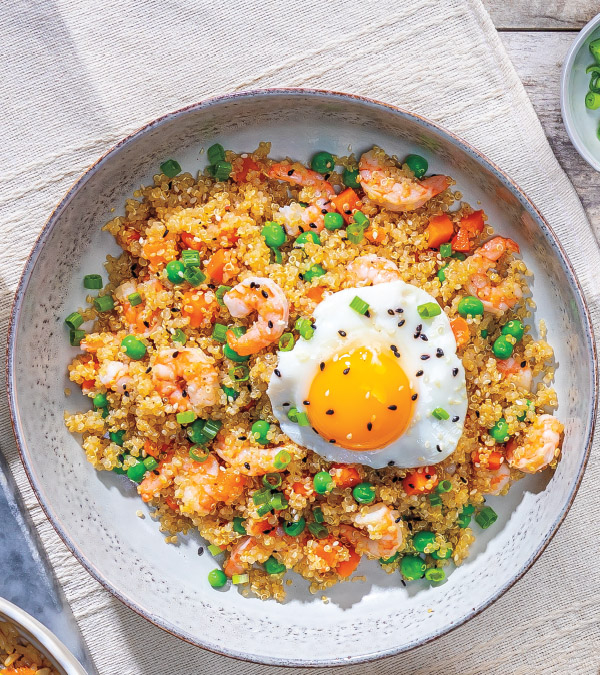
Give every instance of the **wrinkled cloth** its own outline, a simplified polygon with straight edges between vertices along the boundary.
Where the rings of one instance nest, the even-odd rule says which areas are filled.
[[[551,151],[538,120],[492,24],[479,0],[385,0],[357,3],[339,0],[284,3],[279,0],[174,0],[11,0],[0,7],[0,236],[0,327],[4,341],[11,301],[24,262],[44,222],[72,182],[115,142],[158,115],[220,93],[275,86],[324,88],[369,96],[420,113],[465,138],[503,168],[533,199],[560,238],[584,288],[599,335],[597,275],[600,259],[593,234],[574,190]],[[597,607],[600,585],[596,561],[600,529],[596,505],[600,472],[599,449],[596,441],[580,493],[559,532],[531,571],[495,604],[456,631],[407,654],[370,664],[335,669],[348,675],[510,673],[598,673],[600,666],[600,625]],[[219,675],[290,675],[301,671],[241,663],[195,648],[158,629],[118,602],[94,581],[66,549],[42,513],[25,476],[12,437],[5,397],[0,403],[0,430],[13,472],[100,673],[109,674],[215,673]]]

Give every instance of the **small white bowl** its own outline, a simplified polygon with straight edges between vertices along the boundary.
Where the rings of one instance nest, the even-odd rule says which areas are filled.
[[[41,652],[50,662],[56,670],[67,675],[86,675],[86,671],[68,649],[51,631],[25,611],[7,600],[0,598],[0,621],[7,621],[15,625],[17,630],[30,644]]]
[[[574,146],[581,156],[596,170],[600,172],[600,138],[598,134],[600,127],[600,108],[593,110],[588,109],[585,104],[585,97],[589,89],[590,75],[585,72],[588,66],[595,63],[588,46],[592,40],[600,38],[600,13],[585,25],[568,51],[562,70],[561,79],[561,109],[563,121],[568,134]]]

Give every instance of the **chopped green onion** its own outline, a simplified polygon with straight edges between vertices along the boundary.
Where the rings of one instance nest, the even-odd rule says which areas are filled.
[[[358,210],[353,212],[353,216],[354,222],[359,226],[366,230],[369,224],[369,219],[362,211]]]
[[[462,509],[462,513],[469,515],[472,515],[475,511],[475,507],[471,504],[465,504]]]
[[[438,506],[442,505],[442,501],[441,497],[437,494],[430,494],[429,497],[429,501],[432,506]]]
[[[242,574],[236,574],[232,575],[232,584],[235,585],[245,584],[249,582],[249,575],[246,573]]]
[[[227,180],[230,176],[232,169],[232,163],[225,161],[217,161],[213,166],[213,174],[216,180],[220,182]]]
[[[445,243],[440,245],[439,250],[441,257],[444,258],[451,257],[452,253],[452,247],[450,243]]]
[[[292,333],[287,332],[282,334],[279,340],[278,346],[280,351],[286,352],[292,350],[294,346],[295,339]]]
[[[79,328],[82,324],[85,321],[79,312],[73,312],[65,318],[65,322],[71,329],[75,330]]]
[[[280,492],[276,492],[271,498],[269,503],[272,509],[277,510],[275,511],[283,510],[288,508],[289,504],[287,500],[284,495]]]
[[[206,279],[206,276],[198,267],[192,266],[185,268],[183,275],[184,279],[194,287],[196,287],[203,283]]]
[[[312,535],[318,539],[326,537],[329,533],[327,527],[319,523],[313,522],[308,524],[308,528]]]
[[[485,329],[480,331],[480,336],[484,339],[486,339],[488,336],[488,330]]]
[[[233,531],[237,533],[242,535],[246,535],[248,533],[247,532],[244,526],[244,522],[243,518],[239,517],[234,517],[233,520]]]
[[[445,270],[448,266],[448,264],[444,264],[439,270],[438,269],[437,276],[441,283],[443,283],[446,279]]]
[[[597,64],[600,64],[600,39],[596,39],[591,41],[589,45],[589,49]]]
[[[271,556],[263,563],[265,571],[270,575],[278,574],[282,573],[286,571],[286,566],[279,562],[274,556]]]
[[[298,412],[297,418],[297,422],[299,426],[310,426],[310,422],[306,413],[304,412]]]
[[[137,292],[135,292],[127,296],[127,299],[129,303],[132,307],[136,306],[142,303],[142,299],[140,294]]]
[[[195,412],[187,410],[189,411],[180,412],[176,414],[176,420],[178,424],[182,425],[186,424],[190,424],[195,421],[196,417],[197,417]]]
[[[425,577],[426,579],[435,583],[438,583],[444,580],[446,575],[443,569],[439,568],[428,568],[425,573]]]
[[[439,420],[445,420],[449,419],[450,415],[449,414],[445,409],[441,408],[437,408],[432,411],[432,416]]]
[[[223,553],[223,548],[222,550],[219,546],[212,544],[208,546],[208,549],[211,554],[211,555],[215,556],[220,554]]]
[[[313,515],[315,522],[319,523],[323,523],[324,521],[324,516],[321,508],[316,506],[313,510]]]
[[[486,529],[496,522],[498,516],[496,512],[490,507],[485,506],[479,513],[475,515],[475,520],[482,529]]]
[[[351,243],[355,244],[359,244],[363,241],[364,235],[364,228],[360,226],[356,223],[350,223],[346,229],[347,238]]]
[[[85,331],[79,330],[75,330],[71,329],[69,334],[70,336],[70,344],[73,346],[79,346],[81,341],[83,340],[86,335]]]
[[[198,250],[192,249],[187,249],[182,251],[181,256],[182,261],[186,267],[193,266],[200,266],[200,254]]]
[[[440,314],[442,310],[438,303],[434,302],[429,302],[417,306],[417,310],[422,319],[427,319],[432,318]]]
[[[187,337],[184,332],[180,329],[176,329],[172,337],[173,341],[181,344],[185,344],[187,340]]]
[[[298,536],[304,531],[306,524],[305,517],[301,517],[296,521],[290,521],[284,522],[283,528],[286,534],[290,536]]]
[[[312,325],[311,321],[305,318],[298,318],[295,323],[295,329],[299,331],[300,335],[306,340],[310,340],[313,336],[315,331],[314,327]]]
[[[270,487],[263,487],[253,493],[252,497],[253,503],[257,506],[267,503],[271,500],[272,491]]]
[[[268,488],[276,488],[280,486],[282,482],[282,476],[278,473],[270,473],[263,475],[262,481],[264,486]]]
[[[211,440],[215,437],[222,426],[222,422],[220,420],[216,420],[209,419],[205,423],[201,432]]]
[[[274,459],[273,467],[277,469],[281,470],[286,468],[289,464],[291,460],[291,454],[285,450],[280,450],[277,454]]]
[[[225,160],[225,151],[222,145],[217,142],[208,148],[207,152],[207,156],[209,163],[213,165],[220,161]]]
[[[296,423],[298,422],[298,415],[299,413],[296,407],[291,407],[287,414],[288,419],[293,422]]]
[[[223,385],[221,387],[222,390],[225,394],[228,399],[232,399],[232,401],[235,401],[239,396],[239,391],[233,388]]]
[[[600,94],[592,91],[588,91],[585,97],[585,104],[588,109],[594,110],[600,107]]]
[[[84,288],[89,289],[93,289],[98,290],[103,287],[102,277],[97,274],[84,275],[83,282]]]
[[[471,519],[471,516],[463,512],[463,513],[459,514],[456,521],[457,525],[462,529],[466,528],[470,523]]]
[[[181,167],[178,162],[172,159],[169,159],[160,165],[160,169],[163,174],[169,178],[173,178],[181,172]]]
[[[93,304],[96,310],[101,313],[113,310],[115,305],[113,298],[109,295],[105,295],[103,296],[99,296],[93,299]]]
[[[229,291],[233,288],[230,286],[225,285],[221,285],[215,290],[215,295],[217,299],[218,304],[221,306],[225,306],[225,304],[223,300],[223,296]]]
[[[229,375],[233,382],[244,382],[249,380],[249,370],[247,366],[243,365],[239,365],[229,370]]]
[[[457,251],[453,253],[451,257],[460,261],[464,261],[465,260],[467,256],[463,253],[459,251]]]
[[[153,457],[151,456],[147,456],[143,461],[144,467],[145,465],[146,470],[151,471],[152,471],[157,468],[158,464],[157,460]]]
[[[444,480],[440,481],[435,490],[439,493],[446,493],[451,491],[452,489],[452,483],[448,480]]]
[[[193,445],[189,451],[189,455],[194,461],[202,463],[207,460],[210,454],[209,450],[201,447],[200,445]]]
[[[260,518],[264,516],[272,511],[272,507],[270,501],[259,506],[257,510],[257,514]]]
[[[361,299],[359,296],[355,296],[350,303],[349,307],[362,315],[366,315],[369,308],[369,304]]]
[[[212,338],[216,340],[221,343],[226,343],[227,341],[226,334],[228,330],[227,326],[223,324],[217,323],[213,326]]]

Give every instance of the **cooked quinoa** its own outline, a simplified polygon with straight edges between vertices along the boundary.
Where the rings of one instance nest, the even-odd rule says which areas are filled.
[[[386,572],[398,574],[398,582],[423,577],[435,583],[444,579],[443,567],[466,559],[476,528],[492,525],[496,514],[485,503],[486,494],[503,494],[524,474],[557,464],[562,425],[547,413],[557,406],[552,364],[553,354],[541,320],[533,337],[533,303],[527,283],[530,272],[511,246],[481,271],[481,246],[495,235],[484,214],[463,202],[451,179],[436,178],[420,180],[421,164],[388,157],[376,149],[384,192],[396,183],[422,190],[429,182],[438,190],[422,204],[407,211],[393,210],[369,188],[355,156],[331,158],[338,171],[334,171],[323,152],[315,167],[325,160],[326,176],[317,176],[291,159],[279,164],[269,158],[270,144],[262,143],[254,153],[237,155],[214,145],[208,153],[213,165],[195,177],[171,160],[163,164],[152,185],[140,189],[125,203],[125,213],[105,225],[123,249],[122,256],[107,259],[108,284],[71,318],[71,340],[83,348],[69,366],[69,376],[95,404],[90,410],[64,415],[68,430],[82,435],[83,449],[96,470],[115,472],[135,481],[169,543],[194,528],[211,544],[227,576],[214,573],[210,582],[217,587],[230,577],[248,594],[283,600],[286,569],[303,575],[314,594],[352,576],[361,556],[380,558]],[[419,469],[332,464],[316,453],[291,441],[280,429],[266,391],[287,340],[308,337],[314,308],[331,294],[355,285],[347,273],[352,261],[368,254],[393,264],[397,278],[430,293],[450,321],[465,372],[468,408],[457,450],[441,462]],[[276,337],[246,359],[230,349],[242,335],[229,332],[233,325],[251,330],[257,314],[234,319],[225,300],[236,285],[254,278],[268,278],[281,289],[289,306],[289,319],[283,327],[268,327]],[[393,518],[365,528],[358,525],[376,510]],[[485,311],[464,312],[466,297],[486,304]],[[483,276],[488,286],[471,297],[465,288]]]
[[[58,675],[58,672],[46,658],[21,635],[15,625],[7,621],[0,621],[0,675]]]

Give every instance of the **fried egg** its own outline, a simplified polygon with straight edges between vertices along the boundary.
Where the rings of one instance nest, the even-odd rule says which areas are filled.
[[[456,342],[448,319],[444,311],[431,318],[422,318],[417,307],[437,301],[423,290],[399,280],[367,287],[349,288],[330,295],[319,304],[314,313],[315,334],[308,340],[299,337],[292,350],[278,353],[278,364],[270,380],[268,392],[274,414],[285,434],[296,443],[312,450],[330,461],[365,464],[375,468],[390,466],[409,468],[439,463],[454,451],[462,433],[467,407],[465,372],[456,352]],[[350,306],[355,296],[369,305],[364,315]]]

